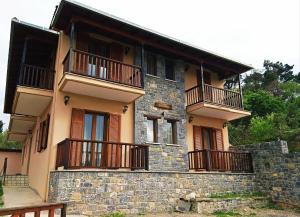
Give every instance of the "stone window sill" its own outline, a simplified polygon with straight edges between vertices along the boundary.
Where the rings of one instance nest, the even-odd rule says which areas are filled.
[[[177,83],[177,81],[176,80],[166,79],[165,80],[167,81]]]
[[[177,144],[166,144],[166,146],[172,146],[177,147],[181,147],[181,145]]]
[[[150,74],[146,74],[146,76],[152,77],[155,78],[160,79],[160,77],[159,76]]]

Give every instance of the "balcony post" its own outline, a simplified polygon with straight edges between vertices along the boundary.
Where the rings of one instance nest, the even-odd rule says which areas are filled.
[[[144,87],[144,74],[145,76],[144,69],[144,44],[141,44],[141,86]]]
[[[205,98],[204,85],[204,81],[203,74],[204,76],[203,69],[203,63],[201,62],[200,68],[201,78],[201,82],[202,96],[202,101],[205,102]]]
[[[69,59],[69,71],[72,72],[73,70],[73,61],[74,57],[72,56],[74,56],[73,49],[75,49],[75,27],[74,22],[71,23],[70,36],[70,44]]]
[[[243,110],[243,98],[241,84],[241,78],[240,80],[241,75],[239,73],[238,75],[238,79],[239,89],[240,97],[241,107]]]

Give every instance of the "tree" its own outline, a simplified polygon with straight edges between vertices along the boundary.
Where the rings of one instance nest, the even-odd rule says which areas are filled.
[[[22,147],[20,143],[12,141],[7,141],[7,132],[5,131],[1,133],[0,134],[0,148],[11,149],[21,149]]]
[[[3,125],[4,125],[3,121],[0,120],[0,133],[4,132],[3,131]]]

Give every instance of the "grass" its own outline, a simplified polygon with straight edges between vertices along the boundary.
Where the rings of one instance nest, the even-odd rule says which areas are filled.
[[[226,217],[237,216],[241,216],[241,214],[237,212],[233,211],[225,211],[227,212],[223,211],[216,211],[212,214],[218,217]]]
[[[263,197],[266,195],[260,192],[246,192],[244,193],[224,193],[216,194],[212,194],[209,198],[225,199],[242,198],[248,198],[259,197]]]
[[[101,216],[102,217],[125,217],[125,214],[124,214],[120,212],[114,212],[116,213],[112,213]]]
[[[266,206],[262,207],[264,208],[276,210],[284,210],[283,207],[282,207],[275,203],[271,201],[269,201]]]

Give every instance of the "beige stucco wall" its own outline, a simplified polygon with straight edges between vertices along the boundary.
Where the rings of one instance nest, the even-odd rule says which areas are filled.
[[[22,154],[21,152],[3,151],[1,149],[0,154],[0,168],[3,168],[3,166],[5,158],[7,158],[7,169],[6,173],[9,175],[13,175],[21,173],[21,160]]]
[[[189,89],[195,86],[197,86],[197,70],[201,69],[200,68],[199,66],[193,64],[189,64],[188,70],[184,72],[186,73],[184,74],[185,86],[185,90]],[[221,88],[225,88],[224,87],[225,80],[219,80],[218,76],[216,73],[208,71],[211,73],[211,85],[215,87]]]
[[[193,126],[211,127],[212,128],[222,129],[223,137],[224,150],[228,150],[229,148],[228,131],[227,127],[222,128],[225,122],[224,120],[211,118],[208,117],[196,116],[193,115],[193,118],[191,123],[187,122],[186,127],[187,131],[187,135],[186,140],[187,140],[188,148],[189,151],[193,151],[194,150],[193,135]]]

